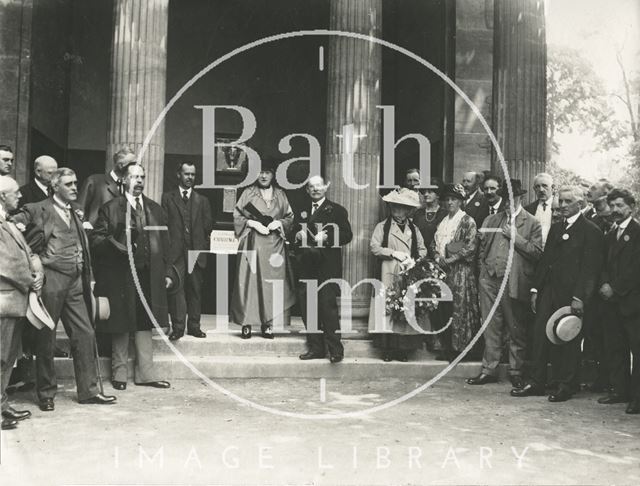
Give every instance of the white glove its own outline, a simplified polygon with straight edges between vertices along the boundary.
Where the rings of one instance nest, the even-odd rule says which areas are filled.
[[[282,227],[282,225],[281,221],[277,220],[273,220],[267,227],[267,229],[270,231],[275,231]]]
[[[391,256],[401,262],[403,262],[411,256],[409,254],[399,251],[393,251]]]

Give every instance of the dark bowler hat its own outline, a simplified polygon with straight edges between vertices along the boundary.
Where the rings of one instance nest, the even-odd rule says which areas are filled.
[[[527,193],[528,191],[522,188],[522,183],[520,179],[510,179],[512,189],[514,198],[516,196],[520,196]],[[501,197],[508,198],[509,196],[508,188],[506,180],[504,181],[501,188],[498,193]]]
[[[460,185],[454,184],[445,184],[440,193],[440,199],[444,199],[447,197],[453,197],[458,199],[464,202],[465,198],[464,189]]]

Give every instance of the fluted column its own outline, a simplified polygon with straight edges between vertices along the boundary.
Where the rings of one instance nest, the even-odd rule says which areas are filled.
[[[494,10],[494,73],[493,96],[493,128],[507,163],[510,177],[521,179],[525,188],[531,189],[534,175],[544,170],[546,163],[546,42],[543,0],[496,0]],[[493,162],[494,170],[501,173],[500,164],[494,153]]]
[[[374,277],[373,259],[369,250],[369,241],[375,225],[378,221],[380,202],[377,189],[380,160],[380,136],[381,110],[375,107],[381,104],[381,77],[382,63],[380,46],[364,40],[332,36],[329,43],[328,62],[328,80],[326,173],[332,182],[329,196],[348,210],[354,234],[353,241],[343,251],[343,278],[353,285],[363,279]],[[330,10],[330,29],[365,34],[379,38],[381,34],[382,10],[381,0],[332,0]],[[363,318],[368,314],[371,292],[370,286],[363,285],[355,290],[353,296],[353,316]],[[370,185],[365,189],[355,189],[347,185],[343,173],[343,156],[349,151],[353,160],[355,182],[360,185]],[[345,139],[345,132],[353,135]]]
[[[107,145],[107,172],[112,166],[112,154],[124,146],[129,146],[138,153],[154,121],[165,106],[166,80],[166,46],[168,15],[168,0],[114,0],[114,23],[111,68],[111,107]],[[164,144],[164,123],[158,128],[141,162],[147,171],[146,195],[159,201],[163,186]]]

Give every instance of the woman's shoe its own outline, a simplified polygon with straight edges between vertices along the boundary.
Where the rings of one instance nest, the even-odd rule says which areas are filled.
[[[392,361],[392,357],[388,353],[384,353],[382,358],[384,362],[390,362]]]
[[[241,338],[244,339],[249,339],[251,336],[251,326],[249,325],[243,325],[241,329]]]
[[[264,326],[264,324],[261,328],[262,333],[262,337],[266,339],[274,339],[273,329],[272,326]]]

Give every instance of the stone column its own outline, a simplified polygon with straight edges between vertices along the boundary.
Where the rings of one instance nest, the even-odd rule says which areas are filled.
[[[369,250],[369,242],[374,227],[379,220],[380,202],[377,187],[379,178],[381,110],[375,107],[381,104],[381,73],[382,67],[381,46],[364,40],[332,36],[329,41],[328,68],[326,174],[332,182],[328,196],[347,209],[354,234],[353,240],[343,251],[343,278],[353,285],[357,282],[375,276],[374,261]],[[332,0],[330,8],[330,29],[370,35],[379,38],[381,34],[381,24],[382,0]],[[360,321],[360,325],[353,327],[362,329],[368,313],[372,286],[364,285],[354,290],[352,305],[354,319]],[[346,152],[350,152],[354,162],[354,178],[358,185],[370,185],[365,190],[348,187],[343,176],[343,157]],[[353,136],[344,137],[345,125]]]
[[[124,146],[129,146],[138,153],[153,123],[166,104],[166,47],[169,0],[114,0],[114,23],[111,68],[111,106],[107,144],[107,171],[112,169],[112,155]],[[141,162],[146,170],[146,195],[159,202],[163,187],[164,145],[164,123],[156,132]]]
[[[0,144],[10,145],[14,151],[14,166],[11,174],[21,185],[27,182],[29,171],[29,118],[32,26],[33,0],[7,0],[0,3],[0,70],[1,74],[0,79]]]
[[[535,174],[544,170],[546,159],[546,38],[543,0],[495,0],[494,19],[494,52],[493,115],[492,126],[507,163],[510,177],[521,179],[524,187],[532,194],[532,184]],[[493,154],[493,170],[501,174],[500,162]]]

